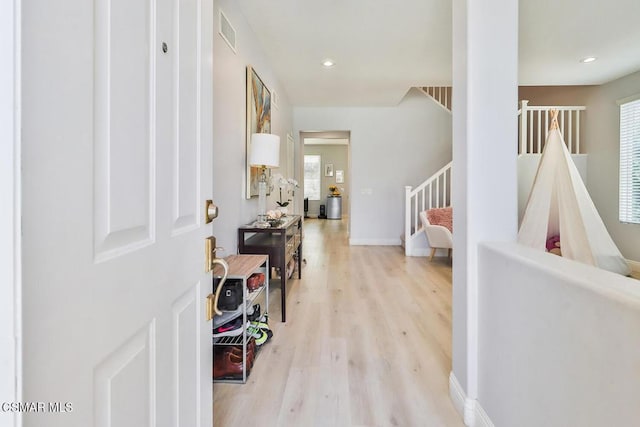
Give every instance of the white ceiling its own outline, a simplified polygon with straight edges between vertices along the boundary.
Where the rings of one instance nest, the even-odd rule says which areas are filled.
[[[261,43],[292,104],[296,106],[373,106],[397,104],[411,86],[451,85],[451,0],[275,0],[238,0],[242,11]],[[520,0],[520,59],[519,84],[524,85],[587,85],[607,82],[640,69],[640,0]],[[591,64],[580,64],[579,59],[593,55],[599,59]],[[337,64],[327,70],[320,63],[327,58],[333,59]]]

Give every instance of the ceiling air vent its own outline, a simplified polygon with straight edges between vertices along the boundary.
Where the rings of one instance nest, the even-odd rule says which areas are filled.
[[[234,53],[236,53],[236,32],[235,30],[224,13],[219,8],[219,33],[229,46]]]

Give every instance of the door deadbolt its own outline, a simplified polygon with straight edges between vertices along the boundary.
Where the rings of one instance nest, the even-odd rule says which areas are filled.
[[[206,200],[205,205],[205,224],[207,224],[211,222],[216,218],[217,218],[219,211],[218,212],[218,207],[214,204],[212,200]]]

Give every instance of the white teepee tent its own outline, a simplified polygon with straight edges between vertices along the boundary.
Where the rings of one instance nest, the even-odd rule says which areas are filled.
[[[561,133],[558,128],[557,111],[552,113],[551,126],[518,235],[518,243],[538,249],[546,251],[546,240],[552,236],[560,236],[562,256],[571,259],[624,275],[629,275],[631,270],[610,236],[590,197],[575,165],[566,147]]]

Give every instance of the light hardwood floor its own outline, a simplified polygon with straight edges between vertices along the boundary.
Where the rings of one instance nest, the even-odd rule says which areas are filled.
[[[214,383],[214,425],[218,427],[271,426],[295,427],[302,426],[464,426],[448,396],[448,377],[451,367],[451,265],[448,259],[407,258],[400,247],[348,246],[345,221],[311,219],[304,222],[304,257],[307,262],[302,271],[302,279],[288,281],[287,324],[280,322],[279,287],[271,291],[270,323],[275,335],[259,353],[246,385]]]

